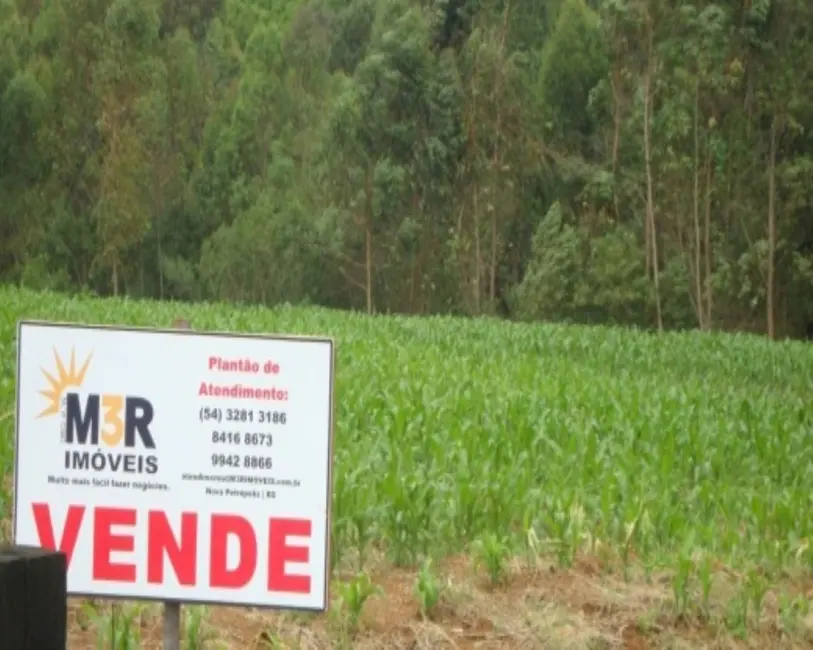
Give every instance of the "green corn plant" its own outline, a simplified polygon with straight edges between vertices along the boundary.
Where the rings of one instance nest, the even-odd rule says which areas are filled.
[[[214,647],[214,642],[216,638],[214,632],[207,626],[206,619],[208,612],[208,608],[200,606],[192,606],[184,608],[185,621],[184,630],[184,641],[183,646],[184,650],[208,650]]]
[[[509,548],[505,538],[493,533],[487,533],[474,542],[475,561],[478,567],[485,567],[491,584],[498,585],[504,583],[507,578]]]
[[[431,560],[427,559],[424,562],[416,580],[415,587],[415,593],[419,604],[421,615],[427,618],[431,617],[432,612],[439,602],[442,594],[442,585],[432,570]]]
[[[83,610],[97,634],[97,650],[141,650],[141,634],[140,620],[145,606],[113,603],[108,612],[100,612],[94,604],[87,601],[83,604]]]
[[[813,488],[809,438],[813,425],[813,347],[802,343],[764,341],[756,337],[687,332],[656,336],[615,328],[506,323],[488,319],[370,317],[306,307],[264,308],[223,304],[187,304],[183,312],[201,330],[331,335],[337,342],[337,388],[331,523],[331,568],[363,573],[382,560],[412,568],[419,558],[470,554],[495,586],[506,579],[513,549],[523,549],[529,564],[541,555],[572,567],[582,553],[600,554],[607,572],[619,567],[630,580],[641,570],[650,578],[663,566],[674,569],[671,597],[683,617],[699,611],[708,619],[726,604],[712,603],[717,563],[743,575],[755,565],[769,570],[743,587],[743,597],[723,611],[726,623],[737,630],[764,615],[767,589],[776,590],[781,575],[807,574],[813,564],[813,523],[808,515]],[[168,324],[177,316],[177,305],[141,300],[101,299],[87,294],[68,296],[3,286],[0,290],[0,536],[9,537],[13,462],[16,365],[16,323],[19,318],[144,326]],[[340,592],[343,611],[359,611],[365,593],[358,582],[354,591]],[[115,638],[136,644],[137,630],[117,618]],[[111,637],[108,623],[95,626]]]
[[[339,592],[333,611],[338,620],[341,630],[351,636],[357,632],[364,605],[369,598],[383,592],[380,588],[374,584],[367,573],[361,571],[350,580],[342,583],[338,586]]]

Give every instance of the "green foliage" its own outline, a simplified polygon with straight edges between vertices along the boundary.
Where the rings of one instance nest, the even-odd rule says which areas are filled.
[[[550,320],[566,316],[568,308],[574,303],[583,264],[583,251],[584,247],[582,237],[574,227],[564,222],[561,205],[557,202],[552,206],[537,228],[532,241],[532,255],[522,283],[518,286],[516,292],[517,312],[519,316],[529,319],[546,319]]]
[[[475,557],[495,584],[508,577],[509,560],[519,548],[552,549],[565,566],[580,552],[602,547],[615,549],[620,562],[632,559],[673,571],[675,603],[680,612],[708,605],[709,557],[744,575],[759,567],[741,587],[748,618],[763,604],[765,581],[810,567],[813,522],[807,514],[813,481],[809,433],[813,424],[813,349],[802,343],[773,343],[750,335],[668,334],[660,337],[616,328],[511,324],[482,319],[368,317],[318,308],[261,308],[205,303],[180,308],[196,329],[243,332],[279,332],[333,335],[338,342],[337,405],[332,544],[334,567],[353,560],[361,573],[371,551],[382,549],[401,564],[473,550]],[[9,477],[12,461],[16,321],[20,318],[152,326],[169,324],[179,314],[179,305],[128,299],[105,300],[3,288],[0,295],[0,465]],[[342,592],[345,624],[354,621],[374,589],[363,576],[347,583]],[[435,588],[427,573],[419,590],[429,607]],[[8,491],[1,491],[0,508],[8,508]]]
[[[750,3],[746,9],[716,0],[672,4],[626,0],[430,0],[206,0],[117,0],[0,2],[0,280],[24,286],[167,299],[230,299],[268,304],[309,302],[376,312],[482,314],[666,327],[766,331],[775,337],[803,335],[813,315],[812,139],[813,135],[813,8],[802,0]],[[560,210],[561,228],[550,221]]]
[[[572,151],[589,152],[592,133],[596,126],[589,113],[590,93],[608,72],[608,59],[602,37],[598,15],[588,7],[583,0],[565,0],[560,8],[554,29],[542,52],[541,81],[541,96],[546,107],[547,135],[559,145],[570,145]]]

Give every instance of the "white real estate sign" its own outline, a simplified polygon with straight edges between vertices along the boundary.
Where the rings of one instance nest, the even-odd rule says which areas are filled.
[[[334,345],[330,339],[271,337],[27,322],[20,322],[18,336],[17,419],[14,512],[14,543],[59,549],[68,556],[68,591],[76,595],[201,602],[325,611],[327,605],[333,417]]]

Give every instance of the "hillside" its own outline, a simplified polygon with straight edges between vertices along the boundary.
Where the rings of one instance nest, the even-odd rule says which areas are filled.
[[[104,295],[290,303],[412,314],[497,314],[517,319],[634,325],[648,328],[744,330],[780,337],[808,337],[813,317],[813,5],[807,0],[700,0],[670,4],[657,0],[123,0],[0,0],[0,281],[37,289],[90,290]]]
[[[356,647],[570,648],[611,647],[736,647],[740,636],[763,647],[802,647],[813,639],[813,621],[808,610],[813,522],[809,513],[813,460],[809,437],[813,421],[813,350],[801,343],[772,343],[756,336],[689,333],[659,336],[617,328],[509,324],[487,319],[372,317],[318,308],[238,308],[225,304],[190,304],[80,297],[2,288],[0,298],[0,466],[8,489],[0,494],[0,517],[8,521],[12,461],[16,322],[19,318],[164,327],[182,315],[198,329],[331,335],[337,341],[337,412],[333,514],[334,613],[316,618],[222,609],[195,614],[227,647],[254,648],[263,634],[283,647],[336,647],[342,639]],[[105,627],[76,605],[75,643],[94,639]],[[158,630],[155,607],[124,610],[141,621],[149,649]],[[366,577],[383,590],[364,602]],[[360,611],[360,631],[348,627]]]

